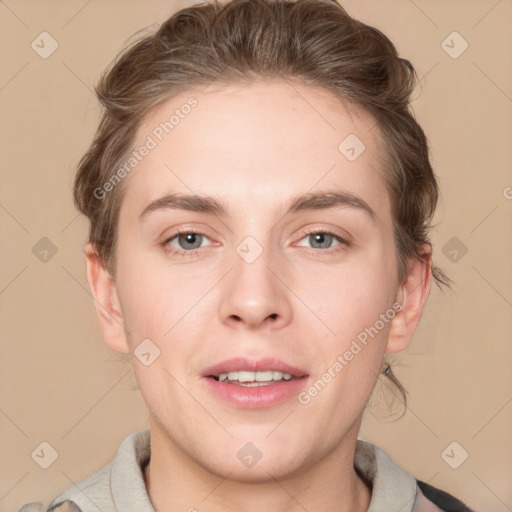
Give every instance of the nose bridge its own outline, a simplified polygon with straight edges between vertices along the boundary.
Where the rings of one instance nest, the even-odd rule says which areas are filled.
[[[280,326],[289,321],[291,316],[291,306],[285,287],[279,278],[279,257],[271,249],[272,244],[268,237],[261,241],[252,236],[247,236],[236,246],[232,259],[233,270],[226,281],[223,291],[221,302],[220,312],[223,321],[231,322],[235,321],[242,322],[254,327],[266,321],[278,322]]]

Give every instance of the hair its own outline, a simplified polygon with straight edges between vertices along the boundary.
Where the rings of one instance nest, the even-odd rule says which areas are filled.
[[[404,282],[410,258],[424,259],[422,245],[430,244],[429,233],[439,194],[437,182],[429,160],[428,142],[410,107],[411,95],[417,82],[417,75],[411,63],[399,56],[392,42],[379,30],[353,18],[334,0],[233,0],[223,4],[216,0],[181,9],[163,22],[156,32],[142,37],[125,48],[105,71],[95,89],[103,109],[101,119],[93,141],[79,163],[74,185],[75,206],[90,219],[89,237],[105,269],[115,278],[116,246],[119,212],[127,179],[99,198],[97,193],[129,157],[140,125],[152,110],[172,96],[215,81],[228,84],[254,81],[261,78],[282,78],[325,89],[343,101],[360,108],[374,117],[385,146],[384,177],[391,202],[399,280]],[[406,391],[395,376],[385,356],[380,372],[399,390],[406,406]],[[432,277],[437,286],[450,286],[451,279],[430,261]]]

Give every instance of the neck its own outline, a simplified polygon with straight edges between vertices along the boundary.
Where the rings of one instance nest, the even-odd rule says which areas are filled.
[[[276,479],[268,472],[269,477],[267,481],[249,482],[236,481],[213,473],[189,458],[166,436],[159,430],[151,430],[151,458],[144,468],[144,475],[148,495],[156,511],[165,510],[196,510],[192,505],[199,507],[203,502],[207,503],[209,512],[225,512],[229,511],[260,512],[262,508],[270,512],[302,512],[306,510],[321,510],[327,512],[367,512],[371,498],[371,491],[367,484],[358,476],[353,467],[354,452],[357,439],[358,423],[355,437],[348,442],[344,439],[337,448],[326,457],[306,469],[295,472],[293,476]]]

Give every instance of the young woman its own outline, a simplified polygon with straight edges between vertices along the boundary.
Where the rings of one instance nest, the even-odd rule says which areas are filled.
[[[95,138],[79,165],[74,192],[76,206],[90,219],[90,238],[86,248],[88,277],[106,343],[114,350],[131,356],[136,379],[149,411],[149,429],[134,432],[123,441],[113,462],[59,494],[46,510],[91,512],[218,511],[426,512],[471,510],[455,497],[414,478],[376,445],[357,439],[362,416],[380,373],[403,393],[386,356],[406,349],[418,324],[432,281],[449,286],[449,280],[433,262],[428,229],[439,197],[426,137],[408,107],[416,76],[412,64],[399,57],[391,41],[379,31],[352,18],[333,0],[236,0],[226,3],[206,3],[183,9],[165,21],[158,31],[127,48],[103,77],[96,91],[105,110]]]

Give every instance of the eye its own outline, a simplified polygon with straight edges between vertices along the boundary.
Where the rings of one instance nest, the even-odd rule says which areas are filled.
[[[335,234],[325,230],[318,230],[314,230],[308,231],[306,235],[300,240],[308,240],[312,244],[312,248],[319,250],[325,249],[329,249],[340,246],[348,246],[349,244],[345,239]],[[334,246],[333,242],[337,242]]]
[[[162,245],[167,253],[178,255],[192,255],[207,244],[202,243],[210,239],[205,234],[195,231],[185,231],[180,231],[165,239]],[[318,251],[327,252],[328,249],[339,250],[349,246],[349,242],[340,236],[326,230],[318,229],[309,231],[306,234],[301,240],[308,240],[312,244],[311,248],[314,252]]]
[[[210,239],[205,235],[195,231],[178,231],[178,232],[165,240],[162,244],[167,252],[178,255],[191,254],[196,250],[202,247],[204,241]]]

